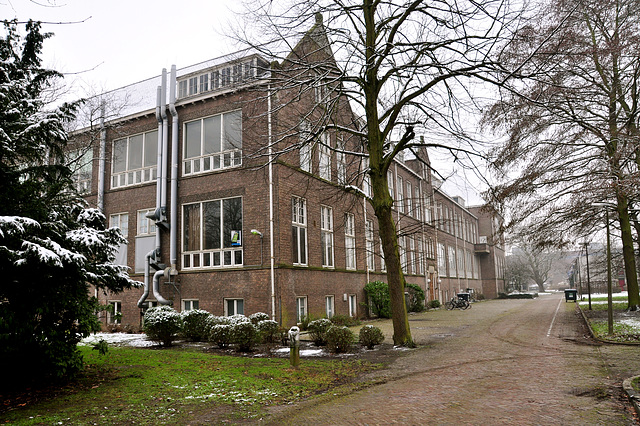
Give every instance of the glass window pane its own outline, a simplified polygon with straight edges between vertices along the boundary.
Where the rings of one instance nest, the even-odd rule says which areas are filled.
[[[144,167],[148,167],[152,166],[157,163],[157,155],[158,135],[158,131],[153,131],[145,134],[144,159]]]
[[[143,144],[143,135],[138,135],[133,137],[129,138],[129,150],[128,154],[129,162],[128,168],[129,170],[141,168],[142,166]]]
[[[212,249],[217,249],[221,248],[220,223],[220,201],[209,202],[203,203],[204,225],[204,234],[203,249],[207,250]]]
[[[114,141],[113,146],[113,158],[112,169],[114,173],[122,172],[126,170],[126,161],[127,143],[127,139],[123,139]]]
[[[223,200],[223,239],[225,248],[232,247],[231,242],[231,231],[242,231],[242,201],[240,197]]]
[[[244,310],[243,301],[244,300],[241,299],[237,300],[237,314],[243,315],[244,314]]]
[[[197,157],[201,155],[201,122],[199,121],[192,122],[186,123],[185,128],[185,158],[192,158]]]
[[[200,205],[198,204],[184,206],[184,222],[183,226],[184,238],[183,251],[193,251],[200,250]]]
[[[298,254],[299,247],[298,236],[298,227],[294,226],[292,228],[292,241],[293,263],[300,263],[299,257]]]
[[[217,115],[203,120],[204,128],[204,151],[203,155],[221,152],[221,116]]]
[[[307,263],[306,254],[306,228],[300,228],[300,262],[301,264],[305,264]]]
[[[230,113],[224,114],[224,139],[225,141],[223,149],[225,150],[242,149],[242,111],[235,111]]]

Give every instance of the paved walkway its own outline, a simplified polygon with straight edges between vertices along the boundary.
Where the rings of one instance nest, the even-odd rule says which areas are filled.
[[[446,311],[428,312],[410,317],[412,335],[421,348],[409,351],[382,373],[384,382],[345,396],[328,397],[322,402],[304,402],[266,419],[268,424],[345,425],[385,425],[389,424],[420,425],[630,425],[636,424],[631,406],[620,392],[622,379],[640,373],[640,347],[601,346],[590,340],[573,303],[565,303],[562,295],[556,294],[533,300],[498,300],[479,303],[466,311]],[[380,322],[388,337],[392,334],[387,322]]]

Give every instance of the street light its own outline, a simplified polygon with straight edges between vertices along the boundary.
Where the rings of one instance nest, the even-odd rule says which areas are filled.
[[[606,230],[607,248],[607,287],[608,297],[607,301],[608,307],[607,306],[608,314],[608,334],[611,335],[613,334],[613,317],[612,294],[612,274],[611,257],[610,236],[609,213],[609,208],[611,205],[604,203],[594,203],[593,206],[604,207],[605,209]]]
[[[586,256],[587,276],[587,282],[588,300],[588,304],[589,310],[592,310],[591,300],[591,296],[590,275],[589,263],[588,246],[588,242],[584,242]]]

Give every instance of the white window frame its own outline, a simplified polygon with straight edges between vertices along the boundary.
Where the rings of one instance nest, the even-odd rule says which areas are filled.
[[[79,194],[88,194],[91,190],[93,163],[93,148],[87,148],[70,151],[65,155],[65,164],[71,169],[73,184]]]
[[[374,240],[373,221],[367,219],[365,222],[365,242],[367,265],[368,270],[375,271],[375,249]]]
[[[386,272],[386,264],[384,252],[381,238],[379,238],[380,250],[381,272]]]
[[[329,295],[325,296],[325,310],[327,318],[332,318],[335,314],[335,296],[333,295]]]
[[[183,299],[182,302],[182,311],[186,311],[195,310],[199,309],[199,299]]]
[[[398,212],[403,213],[404,213],[405,209],[404,208],[404,181],[402,177],[401,176],[397,176],[397,208]]]
[[[334,268],[334,252],[333,225],[333,210],[331,207],[322,205],[321,208],[321,238],[322,260],[322,266],[328,268]]]
[[[337,140],[336,153],[336,159],[337,179],[339,184],[343,185],[347,185],[347,168],[345,148],[345,143],[344,138],[340,136]]]
[[[110,214],[109,221],[110,227],[115,227],[120,229],[122,235],[126,238],[128,238],[128,234],[129,212],[121,212],[119,213]]]
[[[357,315],[357,298],[356,294],[349,294],[348,296],[349,312],[349,316],[352,317],[356,317]]]
[[[354,270],[357,268],[356,263],[357,263],[356,256],[356,246],[355,223],[355,215],[351,213],[345,213],[345,221],[344,225],[345,237],[345,255],[346,259],[345,266],[347,270]]]
[[[306,199],[292,195],[292,235],[295,241],[292,241],[292,249],[293,257],[292,261],[293,265],[308,266],[308,241],[307,218],[307,204]]]
[[[362,157],[362,171],[363,175],[362,182],[362,189],[365,194],[369,197],[372,195],[371,180],[369,173],[369,157]]]
[[[464,249],[457,247],[456,250],[457,267],[458,275],[461,278],[466,278],[465,257]]]
[[[411,236],[407,236],[406,239],[408,240],[407,249],[408,256],[407,257],[407,270],[409,274],[416,273],[415,266],[415,242],[413,237]]]
[[[446,254],[446,249],[444,243],[437,243],[437,253],[438,275],[441,277],[447,277],[447,263],[448,265]]]
[[[122,138],[114,139],[112,143],[111,166],[111,189],[129,186],[149,183],[157,180],[157,156],[158,134],[157,130],[151,130],[146,132],[140,133]],[[141,167],[132,168],[130,164],[130,152],[132,139],[142,136],[142,148]],[[119,153],[115,146],[122,142],[125,144],[124,154],[124,170],[114,171],[117,163],[116,156]],[[148,155],[152,158],[147,158],[147,147],[153,146],[157,151]]]
[[[224,312],[225,316],[231,316],[239,314],[242,315],[244,314],[244,299],[240,298],[224,298]],[[240,304],[242,312],[238,312]],[[232,309],[229,309],[231,304]]]
[[[422,210],[420,192],[420,187],[415,185],[414,190],[414,216],[416,220],[421,221],[422,219]]]
[[[455,247],[451,245],[447,247],[449,273],[448,277],[457,278],[457,262],[456,251]]]
[[[406,249],[405,236],[398,236],[398,241],[400,258],[401,266],[403,273],[406,274],[407,272],[407,254]]]
[[[413,206],[412,202],[413,190],[412,184],[407,179],[406,183],[406,187],[407,191],[406,192],[407,196],[406,200],[407,206],[407,213],[409,216],[413,216]]]
[[[332,175],[331,170],[331,153],[330,136],[327,132],[323,132],[320,137],[320,143],[318,149],[319,161],[318,172],[318,176],[323,179],[327,180],[331,180]]]
[[[137,236],[154,235],[156,232],[156,226],[155,221],[147,217],[147,214],[155,212],[155,209],[145,209],[137,211]]]
[[[110,324],[122,324],[122,301],[118,300],[109,300],[108,303],[109,305],[113,306],[113,313],[110,309],[108,312],[107,321]],[[117,314],[120,314],[120,318],[116,318]]]
[[[296,297],[296,318],[298,323],[300,323],[308,314],[307,296],[298,296],[300,297]]]
[[[313,146],[310,140],[310,126],[307,121],[303,121],[300,125],[300,144],[299,155],[300,167],[304,172],[312,173],[312,156]]]

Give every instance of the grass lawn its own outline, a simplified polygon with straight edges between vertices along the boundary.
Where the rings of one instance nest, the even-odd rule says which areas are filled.
[[[613,334],[608,334],[608,318],[607,311],[608,307],[607,303],[592,303],[590,311],[588,308],[588,302],[582,301],[580,307],[588,319],[595,336],[604,340],[616,342],[635,342],[640,343],[640,312],[627,312],[628,305],[627,298],[623,296],[613,297],[612,303],[613,313]],[[607,301],[606,297],[602,298],[592,298],[592,301]]]
[[[337,360],[303,359],[298,370],[290,367],[288,358],[264,358],[218,355],[195,349],[174,347],[169,349],[147,348],[111,347],[105,356],[87,346],[80,346],[87,368],[78,380],[41,398],[27,397],[23,406],[14,400],[10,406],[17,407],[8,411],[0,404],[0,424],[34,425],[39,424],[157,424],[218,423],[243,419],[258,419],[265,414],[265,407],[297,401],[348,383],[364,372],[373,370],[381,366],[357,360]]]

